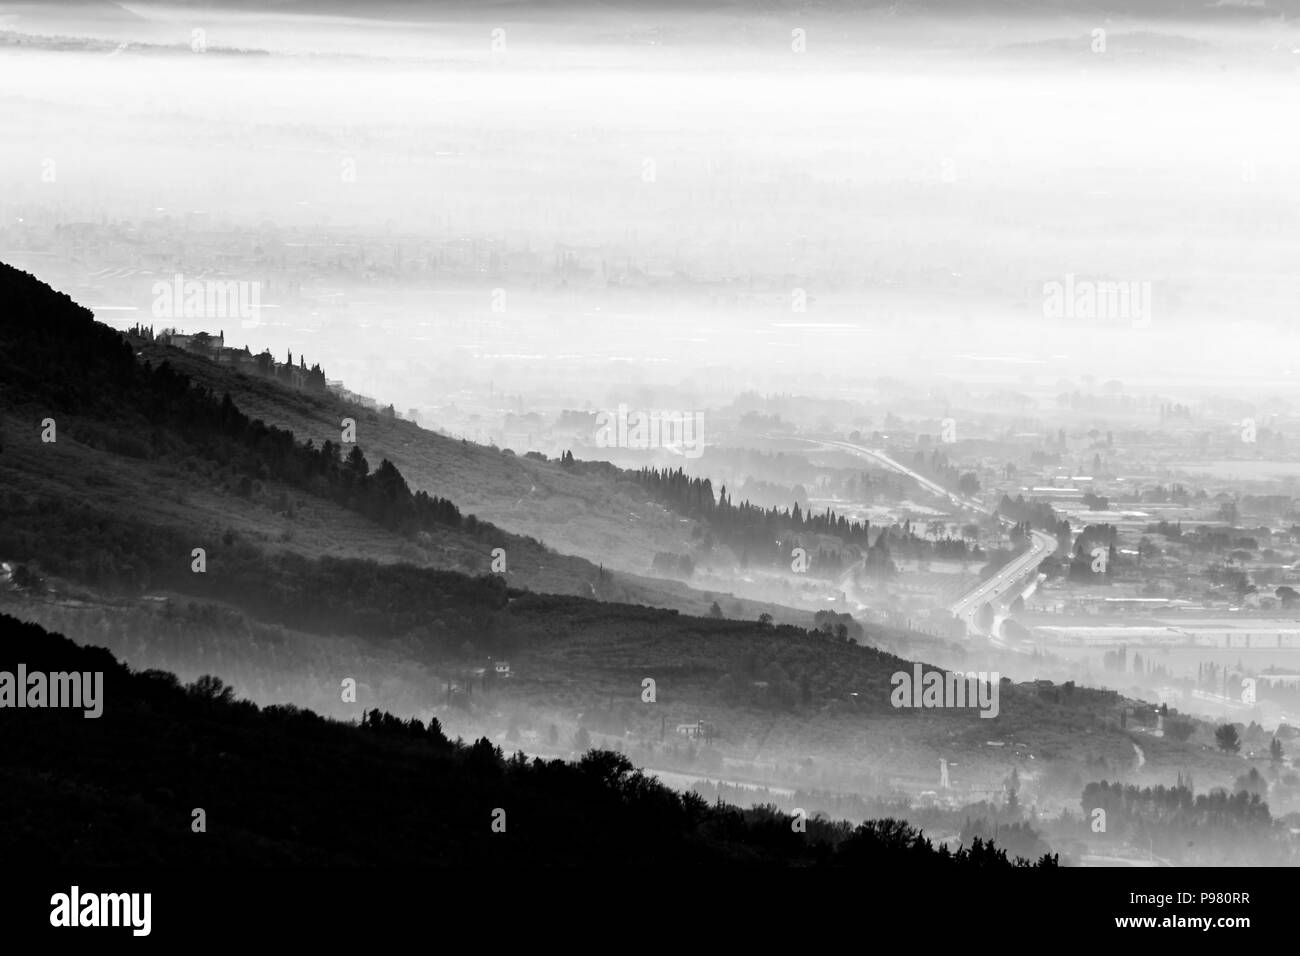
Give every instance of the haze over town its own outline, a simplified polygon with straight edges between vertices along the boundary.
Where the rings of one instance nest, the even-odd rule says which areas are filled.
[[[353,678],[366,706],[547,759],[613,749],[676,790],[859,822],[892,814],[953,848],[994,833],[1019,856],[1082,865],[1295,864],[1300,846],[1300,437],[1296,132],[1300,31],[1278,12],[1140,4],[1137,12],[916,5],[533,6],[287,3],[275,7],[92,3],[0,5],[0,261],[71,297],[154,369],[164,362],[242,413],[344,459],[343,491],[327,465],[310,481],[255,443],[256,467],[195,451],[175,421],[136,433],[79,409],[56,444],[35,427],[50,396],[14,384],[1,422],[14,526],[0,538],[0,610],[187,682],[215,673],[260,707],[290,704],[368,726],[338,681]],[[144,548],[91,563],[67,556],[45,499],[223,543],[235,566],[269,576],[286,554],[320,564],[272,593],[329,591],[334,558],[488,580],[504,576],[513,596],[490,613],[457,604],[479,584],[442,585],[456,610],[358,597],[369,617],[328,622],[251,597],[230,579],[188,590]],[[922,665],[971,679],[962,705],[922,696]],[[1241,792],[1260,798],[1192,847],[1186,833]],[[100,491],[49,485],[43,440]],[[1161,818],[1164,795],[1116,796],[1124,787],[1186,791],[1185,818]],[[410,515],[366,497],[409,485]]]

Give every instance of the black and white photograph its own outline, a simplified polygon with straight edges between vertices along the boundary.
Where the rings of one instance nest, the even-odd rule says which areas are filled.
[[[0,929],[40,945],[186,945],[221,935],[276,946],[342,945],[349,926],[376,952],[405,938],[476,947],[601,919],[648,947],[743,943],[733,930],[783,924],[805,947],[885,941],[928,952],[935,932],[1000,948],[1044,940],[1254,949],[1294,933],[1292,874],[1300,849],[1300,0],[0,0]]]

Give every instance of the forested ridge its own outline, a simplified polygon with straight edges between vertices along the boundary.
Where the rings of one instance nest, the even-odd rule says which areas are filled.
[[[873,821],[857,826],[818,818],[806,820],[801,833],[792,817],[767,806],[745,810],[678,793],[635,769],[625,755],[592,749],[578,763],[505,754],[485,738],[471,744],[447,739],[437,719],[403,721],[379,710],[361,711],[353,724],[330,720],[290,705],[259,708],[210,675],[185,686],[164,670],[132,672],[103,649],[82,646],[0,614],[0,670],[14,672],[21,661],[29,672],[103,672],[103,716],[87,720],[80,710],[37,708],[7,710],[0,726],[0,811],[10,823],[0,831],[0,851],[10,863],[51,865],[364,864],[472,865],[499,864],[745,864],[973,868],[1012,868],[1005,852],[979,839],[953,853],[897,819]],[[195,809],[203,810],[203,832],[195,831]],[[1036,865],[1055,866],[1056,858],[1044,856]]]
[[[219,397],[165,363],[139,362],[124,336],[95,321],[92,312],[8,265],[0,264],[0,300],[9,304],[0,317],[0,385],[5,402],[57,423],[60,413],[78,416],[70,436],[115,453],[143,459],[194,453],[238,471],[247,489],[254,480],[275,479],[330,499],[393,530],[408,532],[477,523],[463,516],[453,502],[421,492],[412,493],[401,473],[385,459],[372,471],[360,445],[353,444],[345,457],[343,443],[298,441],[291,432],[251,419],[237,408],[227,393]]]
[[[645,467],[637,470],[621,469],[611,463],[578,461],[567,451],[560,459],[565,468],[606,475],[610,480],[632,480],[677,514],[699,521],[699,552],[706,556],[718,543],[732,549],[741,567],[789,565],[795,547],[803,547],[809,556],[809,571],[816,576],[830,576],[865,558],[864,569],[867,574],[889,575],[893,570],[891,556],[938,560],[979,560],[986,556],[978,546],[959,537],[935,533],[929,537],[915,533],[909,521],[900,526],[873,529],[869,521],[852,519],[829,508],[819,514],[794,502],[789,508],[761,507],[744,500],[736,504],[724,485],[715,493],[710,479],[690,476],[682,469]],[[658,571],[690,570],[697,561],[689,556],[661,555]]]

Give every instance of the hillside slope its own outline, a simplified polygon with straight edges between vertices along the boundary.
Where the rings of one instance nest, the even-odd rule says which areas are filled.
[[[447,498],[407,479],[385,448],[397,448],[398,458],[459,477],[439,485],[466,492],[473,487],[513,487],[535,469],[539,481],[572,482],[571,490],[552,503],[554,522],[566,511],[582,514],[585,500],[614,497],[597,479],[568,478],[557,465],[520,459],[448,439],[322,396],[301,393],[269,381],[251,378],[173,348],[135,349],[84,309],[26,274],[0,264],[0,400],[0,486],[8,496],[8,522],[0,532],[0,554],[9,559],[43,561],[51,571],[91,584],[142,589],[152,585],[160,568],[108,545],[100,551],[77,547],[74,540],[41,540],[51,506],[111,539],[145,527],[180,536],[169,555],[155,554],[170,578],[188,567],[193,548],[215,551],[244,542],[263,550],[311,557],[354,555],[472,573],[494,572],[494,551],[504,550],[506,580],[514,587],[668,607],[703,614],[721,597],[728,613],[752,617],[767,611],[779,620],[808,621],[807,613],[696,591],[679,582],[629,575],[616,576],[583,557],[560,555],[535,539],[493,526]],[[358,420],[357,444],[343,447],[337,421],[349,415]]]
[[[5,520],[0,526],[0,560],[18,562],[25,577],[0,582],[0,600],[31,621],[58,626],[76,641],[107,645],[136,667],[166,666],[196,676],[216,668],[266,702],[311,703],[339,716],[374,706],[508,731],[511,719],[538,730],[550,722],[610,734],[647,747],[662,745],[667,724],[715,723],[727,750],[750,761],[830,759],[841,777],[932,773],[940,755],[960,755],[973,774],[996,783],[1022,757],[1010,749],[985,749],[989,739],[1072,764],[1128,765],[1133,747],[1119,727],[1117,695],[1089,691],[1050,702],[1009,687],[997,720],[982,719],[971,710],[897,711],[889,702],[889,675],[911,669],[910,662],[848,641],[828,620],[817,630],[707,617],[707,596],[683,591],[686,614],[650,607],[637,588],[575,558],[564,559],[463,514],[451,501],[412,490],[387,460],[372,470],[358,446],[344,457],[329,437],[302,439],[248,416],[229,396],[195,384],[168,362],[141,361],[115,332],[93,322],[88,312],[22,273],[0,266],[0,397],[5,404],[0,464]],[[480,557],[500,543],[534,580],[573,561],[564,595],[539,594],[519,587],[517,572],[474,576],[433,566],[458,551]],[[362,689],[354,702],[340,699],[340,684],[352,677]],[[893,633],[868,625],[864,640],[875,644]],[[491,680],[491,668],[511,660],[511,678]],[[649,706],[642,693],[649,677],[662,695]],[[1172,747],[1168,764],[1186,765],[1190,754]],[[1147,761],[1155,769],[1167,758],[1152,746]]]
[[[485,739],[469,746],[447,740],[436,720],[405,722],[374,710],[358,726],[341,724],[293,707],[257,708],[211,678],[184,687],[166,671],[132,673],[102,649],[78,647],[66,639],[0,614],[0,672],[102,674],[100,717],[85,720],[82,709],[10,709],[0,724],[0,811],[8,823],[0,834],[0,854],[19,865],[431,865],[748,862],[1007,866],[1006,856],[983,843],[953,855],[903,825],[849,825],[810,820],[806,837],[791,838],[788,816],[709,805],[696,795],[681,796],[634,770],[622,755],[591,751],[579,764],[506,757]]]
[[[273,380],[232,371],[193,353],[137,340],[141,355],[156,362],[166,360],[215,393],[228,391],[237,405],[253,416],[292,431],[302,439],[338,440],[342,418],[353,418],[357,423],[357,441],[374,455],[390,459],[416,489],[454,500],[462,509],[513,533],[532,536],[563,553],[579,554],[606,567],[637,575],[647,575],[657,552],[683,553],[690,550],[692,523],[669,510],[632,482],[611,482],[602,477],[565,470],[560,464],[447,437],[406,420],[382,414],[329,394],[293,390]]]

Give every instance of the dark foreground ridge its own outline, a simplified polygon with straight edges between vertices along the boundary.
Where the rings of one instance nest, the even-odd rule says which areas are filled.
[[[329,720],[291,705],[264,707],[237,699],[219,678],[205,677],[186,687],[164,671],[132,672],[104,649],[84,647],[37,627],[0,614],[0,673],[103,672],[102,716],[87,720],[82,709],[4,706],[0,713],[0,855],[12,865],[386,865],[755,863],[947,868],[1014,867],[1003,852],[979,840],[953,854],[899,820],[872,821],[857,827],[811,818],[799,834],[791,816],[766,808],[743,810],[675,792],[637,771],[622,754],[592,750],[579,763],[505,756],[485,738],[469,745],[445,738],[436,719],[426,725],[370,710],[359,725]],[[204,832],[196,832],[197,810],[203,810]]]

